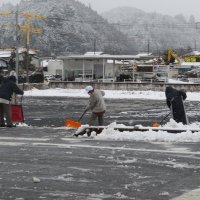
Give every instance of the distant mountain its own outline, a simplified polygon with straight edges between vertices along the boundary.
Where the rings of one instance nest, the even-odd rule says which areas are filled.
[[[39,50],[39,54],[43,56],[75,54],[84,53],[88,51],[102,51],[111,54],[136,54],[140,52],[148,52],[160,53],[169,48],[175,49],[200,48],[200,28],[192,15],[187,21],[181,14],[173,17],[156,13],[147,13],[139,9],[127,7],[122,7],[114,9],[100,15],[88,6],[86,6],[78,1],[74,0],[21,0],[19,7],[19,25],[26,25],[26,18],[20,14],[25,13],[29,13],[35,15],[40,15],[47,16],[47,19],[31,19],[31,28],[43,28],[44,34],[31,34],[30,48],[35,48]],[[9,48],[15,46],[14,38],[15,34],[15,15],[4,16],[0,15],[0,48]],[[10,4],[5,4],[0,8],[0,12],[11,11],[15,11],[16,7]],[[23,48],[26,44],[26,34],[21,32],[20,43]]]
[[[62,55],[78,53],[84,53],[88,51],[102,51],[106,53],[117,54],[128,54],[137,51],[135,44],[131,45],[125,34],[121,32],[115,27],[111,25],[96,12],[90,8],[79,2],[74,0],[64,0],[60,1],[56,0],[21,0],[19,7],[19,13],[30,13],[36,15],[48,16],[48,19],[31,19],[31,28],[42,28],[45,32],[42,34],[31,34],[31,40],[30,47],[33,48],[39,49],[41,55],[49,55],[53,54],[58,55]],[[0,34],[1,34],[0,43],[1,48],[10,47],[14,46],[14,29],[15,17],[10,15],[11,16],[0,16],[0,27],[1,25]],[[10,4],[5,4],[0,8],[0,12],[11,11],[16,10],[16,8]],[[21,46],[25,46],[26,34],[21,32]],[[26,18],[20,15],[19,20],[19,25],[26,25]],[[10,28],[5,28],[5,24],[10,25]]]
[[[115,23],[119,30],[125,34],[126,34],[130,41],[133,41],[136,45],[138,51],[153,51],[158,53],[163,51],[169,48],[178,49],[196,48],[200,48],[200,26],[198,27],[194,17],[192,15],[187,21],[183,15],[178,15],[174,17],[169,16],[160,14],[155,12],[153,13],[147,13],[141,10],[131,7],[119,7],[101,14],[106,19],[111,23]]]

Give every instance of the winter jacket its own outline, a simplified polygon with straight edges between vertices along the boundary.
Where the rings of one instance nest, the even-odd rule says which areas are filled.
[[[89,102],[88,106],[86,107],[86,111],[90,110],[95,113],[99,113],[107,111],[106,110],[106,108],[103,96],[105,95],[105,92],[103,91],[98,90],[94,90],[90,95]]]
[[[4,78],[1,74],[0,77],[0,86],[3,82]]]
[[[8,78],[4,80],[0,87],[0,98],[5,99],[9,101],[11,101],[11,100],[13,93],[21,95],[25,94],[24,93],[23,91],[19,89],[14,80],[10,77],[8,77]]]
[[[169,108],[171,108],[173,116],[173,118],[177,123],[182,122],[183,124],[187,124],[187,120],[183,103],[183,99],[184,101],[187,97],[186,93],[185,92],[180,90],[180,91],[175,89],[171,87],[167,87],[165,92],[166,96],[166,102]]]

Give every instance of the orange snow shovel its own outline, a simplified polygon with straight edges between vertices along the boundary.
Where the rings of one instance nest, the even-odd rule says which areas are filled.
[[[81,124],[80,122],[76,122],[72,120],[66,120],[66,124],[65,127],[74,128],[78,128],[82,125]]]
[[[153,123],[153,125],[151,126],[155,127],[159,127],[161,125],[158,123]]]
[[[85,110],[77,122],[69,119],[66,120],[66,124],[65,127],[77,129],[78,128],[82,125],[81,124],[80,122],[83,117],[87,111],[88,110]]]

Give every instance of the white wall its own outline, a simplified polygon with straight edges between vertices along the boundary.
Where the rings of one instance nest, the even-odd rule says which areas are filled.
[[[64,73],[63,68],[63,61],[61,60],[49,60],[48,63],[47,68],[47,72],[43,72],[46,74],[53,75],[61,75],[63,77],[64,74],[63,71]]]
[[[64,60],[65,72],[65,77],[70,80],[70,78],[74,76],[76,78],[81,78],[82,72],[84,67],[85,73],[85,75],[91,75],[92,78],[92,74],[95,75],[95,78],[98,79],[103,76],[103,61],[102,59],[88,60],[84,60],[84,63],[83,60],[66,60],[68,59]],[[106,59],[104,64],[105,66],[104,70],[105,76],[105,78],[112,78],[116,77],[117,73],[118,75],[120,70],[120,65],[118,64],[113,65],[113,63],[108,63],[107,64]]]

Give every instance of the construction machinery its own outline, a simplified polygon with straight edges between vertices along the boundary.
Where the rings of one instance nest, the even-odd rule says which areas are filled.
[[[176,60],[178,64],[181,64],[182,63],[179,57],[172,49],[168,49],[168,63],[172,63],[171,62],[172,57]]]
[[[184,59],[185,62],[200,62],[200,55],[196,55],[192,56],[186,57]]]

